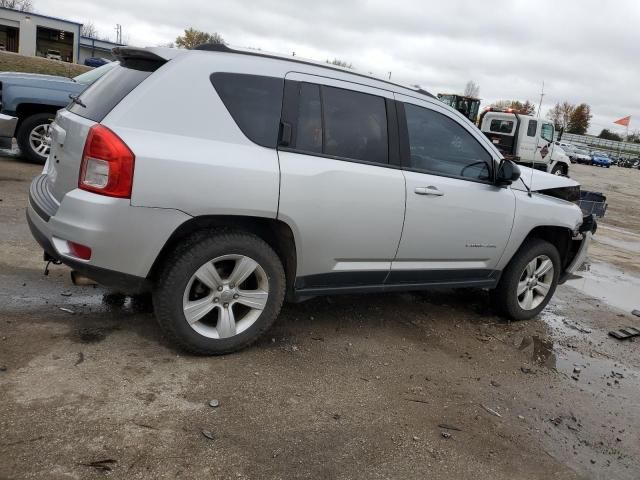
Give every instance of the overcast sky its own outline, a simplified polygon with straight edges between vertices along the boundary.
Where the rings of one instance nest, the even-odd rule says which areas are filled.
[[[115,38],[115,23],[122,24],[124,40],[135,46],[154,46],[171,42],[187,27],[218,33],[231,45],[256,47],[275,52],[320,60],[339,58],[352,63],[358,70],[386,77],[391,70],[393,79],[403,83],[418,84],[431,92],[462,92],[468,79],[479,83],[483,106],[497,99],[529,100],[538,105],[543,79],[546,85],[542,109],[543,115],[558,101],[591,104],[593,116],[589,133],[597,134],[603,127],[621,132],[625,129],[612,124],[614,120],[632,114],[631,129],[640,129],[640,2],[634,0],[618,1],[574,0],[484,1],[340,0],[183,0],[175,1],[141,0],[33,0],[36,12],[94,24],[100,34]]]

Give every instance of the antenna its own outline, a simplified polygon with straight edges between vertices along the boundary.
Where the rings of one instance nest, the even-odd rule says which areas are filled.
[[[540,95],[540,100],[538,110],[537,118],[541,117],[540,116],[541,106],[542,105],[543,97],[545,96],[544,91],[544,79],[542,82],[542,89]]]

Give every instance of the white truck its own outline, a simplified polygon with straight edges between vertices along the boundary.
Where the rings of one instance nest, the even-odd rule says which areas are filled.
[[[505,157],[515,161],[520,164],[558,175],[568,176],[571,161],[564,151],[554,141],[555,130],[552,122],[542,119],[520,114],[510,111],[495,110],[490,108],[484,111],[480,116],[478,123],[480,129],[502,153]]]

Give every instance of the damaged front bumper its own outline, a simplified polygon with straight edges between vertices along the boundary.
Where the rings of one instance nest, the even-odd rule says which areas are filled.
[[[583,222],[579,228],[577,234],[573,237],[572,241],[577,247],[571,248],[575,253],[572,259],[560,277],[559,282],[561,284],[565,283],[585,262],[587,255],[589,246],[592,240],[593,235],[597,229],[597,223],[593,214],[584,217]]]

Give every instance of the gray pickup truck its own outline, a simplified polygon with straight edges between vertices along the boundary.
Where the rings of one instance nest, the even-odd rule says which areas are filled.
[[[24,157],[31,162],[44,164],[50,151],[50,125],[57,111],[69,103],[71,97],[75,97],[81,93],[93,82],[113,68],[117,63],[112,62],[72,78],[58,76],[13,72],[0,72],[0,148],[11,148],[14,136]]]

